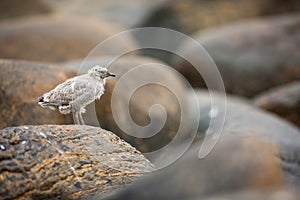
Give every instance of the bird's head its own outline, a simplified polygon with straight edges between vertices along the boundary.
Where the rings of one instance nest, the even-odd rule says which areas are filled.
[[[116,75],[108,71],[107,68],[102,67],[98,65],[95,66],[90,69],[89,68],[88,74],[93,77],[97,79],[104,79],[111,76],[111,77],[115,77]]]

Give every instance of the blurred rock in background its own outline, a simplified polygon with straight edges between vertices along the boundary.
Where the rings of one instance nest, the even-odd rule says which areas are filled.
[[[247,134],[256,134],[270,139],[280,146],[281,151],[289,150],[289,148],[294,148],[300,150],[299,141],[300,143],[300,132],[299,128],[279,117],[254,106],[251,101],[232,95],[226,95],[226,116],[224,125],[222,135],[226,134],[236,136]],[[209,124],[212,119],[216,120],[222,116],[220,112],[220,105],[222,105],[223,101],[221,94],[215,93],[214,97],[215,107],[212,107],[210,94],[206,91],[202,90],[196,90],[196,100],[199,106],[200,111],[192,110],[195,112],[200,112],[202,116],[199,124],[199,128],[203,134],[209,125]],[[210,113],[213,108],[216,114],[212,116]],[[294,154],[282,153],[288,155],[297,155],[297,153]]]
[[[264,92],[256,97],[255,97],[254,101],[255,105],[256,105],[271,112],[275,113],[284,118],[296,124],[300,127],[300,81],[296,81],[288,84],[283,85],[276,87]]]
[[[282,199],[291,200],[298,200],[300,194],[299,193],[296,189],[292,188],[281,188],[283,189],[265,190],[258,191],[256,190],[246,190],[242,191],[232,192],[225,194],[209,195],[206,197],[201,199],[202,200],[242,200],[240,199],[247,200],[278,200]],[[200,200],[200,199],[190,199],[188,200]]]
[[[109,37],[119,32],[119,29],[105,22],[91,20],[66,16],[37,16],[39,17],[34,17],[10,20],[0,22],[0,56],[3,58],[26,59],[26,60],[54,62],[65,61],[72,59],[77,59],[86,57],[97,45]],[[100,55],[115,55],[127,49],[131,49],[135,47],[135,43],[129,35],[128,38],[121,39],[114,41],[115,46],[112,45],[107,47],[104,52],[96,52]]]
[[[197,155],[201,144],[197,144],[172,165],[159,171],[155,172],[141,180],[137,181],[124,190],[103,199],[108,200],[121,200],[130,199],[135,200],[146,199],[202,199],[208,196],[213,196],[217,194],[232,194],[240,191],[247,190],[259,192],[265,192],[272,195],[272,191],[287,187],[294,188],[285,182],[285,178],[280,161],[277,156],[278,154],[278,147],[267,139],[250,133],[249,135],[240,136],[234,136],[224,135],[209,155],[203,159],[199,159]]]
[[[300,160],[300,130],[294,126],[277,117],[251,105],[249,101],[242,100],[241,98],[230,96],[227,100],[227,112],[225,124],[220,139],[212,151],[203,159],[198,158],[201,142],[194,143],[192,148],[173,164],[164,169],[160,170],[145,178],[134,183],[124,190],[102,199],[108,200],[123,199],[205,199],[204,197],[211,199],[217,198],[226,199],[237,199],[241,198],[258,199],[263,198],[276,199],[280,197],[288,197],[292,199],[297,199],[300,182],[299,176],[300,170],[299,162]],[[198,91],[197,96],[201,114],[205,114],[205,108],[211,107],[210,96],[207,91]],[[217,108],[222,98],[216,98]]]
[[[124,1],[112,0],[90,0],[87,2],[84,0],[74,0],[70,1],[66,0],[39,0],[43,3],[49,6],[59,14],[66,14],[71,16],[82,17],[90,17],[116,25],[123,29],[133,27],[140,23],[147,17],[149,13],[154,12],[152,11],[163,4],[169,0],[150,0],[152,1],[144,0],[128,0]]]
[[[208,28],[226,24],[242,19],[264,16],[275,15],[300,11],[300,2],[297,0],[284,0],[286,1],[278,0],[251,0],[253,1],[245,0],[215,0],[211,1],[203,0],[171,0],[164,3],[151,13],[149,15],[142,23],[137,26],[141,27],[146,26],[163,27],[173,29],[189,35],[198,31]]]
[[[31,62],[16,60],[9,60],[1,59],[0,62],[0,103],[0,128],[11,126],[15,126],[28,124],[32,125],[43,124],[70,124],[74,122],[71,115],[62,115],[58,112],[41,108],[38,104],[38,97],[44,93],[54,88],[58,84],[75,75],[77,73],[71,70],[65,69],[49,64],[44,64],[36,62]]]
[[[25,0],[27,1],[19,0],[1,0],[0,3],[0,20],[12,18],[16,18],[20,17],[27,16],[42,14],[48,14],[52,12],[52,9],[45,3],[39,0]]]
[[[299,50],[300,34],[299,24],[300,22],[300,15],[285,15],[287,16],[276,17],[265,19],[261,19],[242,21],[221,28],[199,33],[193,36],[207,51],[216,64],[221,74],[227,92],[248,97],[252,97],[272,87],[300,79],[300,54]],[[193,86],[204,87],[205,84],[201,76],[191,64],[182,59],[174,58],[173,62],[176,69],[184,75]],[[185,55],[185,59],[196,62],[205,70],[209,70],[205,63],[201,59],[202,53],[190,47],[192,45],[187,43],[180,46],[180,51]]]
[[[282,159],[282,167],[285,174],[285,180],[289,183],[297,187],[300,186],[300,180],[298,175],[300,172],[300,167],[299,163],[300,159],[300,129],[292,124],[270,113],[257,108],[248,101],[236,96],[228,95],[226,102],[226,116],[224,125],[222,129],[221,137],[244,137],[256,135],[266,138],[276,144],[276,145],[280,152],[275,155]],[[209,126],[210,120],[219,120],[221,117],[220,109],[223,99],[221,95],[217,93],[213,96],[216,103],[212,108],[211,101],[211,97],[207,91],[200,90],[196,91],[198,104],[200,109],[198,112],[200,112],[199,132],[204,133]],[[213,108],[215,113],[214,117],[211,114]]]

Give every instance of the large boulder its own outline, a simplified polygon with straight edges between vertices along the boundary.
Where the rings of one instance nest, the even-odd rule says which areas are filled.
[[[230,93],[238,94],[243,96],[252,97],[272,87],[298,79],[300,76],[300,58],[298,49],[300,37],[298,25],[300,21],[300,14],[290,15],[265,19],[259,19],[239,22],[234,24],[225,26],[222,28],[212,30],[205,32],[200,32],[193,36],[208,52],[216,64],[220,72],[224,82],[226,90]],[[193,86],[200,87],[206,86],[200,74],[187,62],[181,59],[174,58],[173,62],[175,67],[188,79]],[[210,70],[210,67],[201,58],[202,52],[200,52],[189,43],[180,46],[180,51],[184,53],[184,58],[190,62],[194,61],[200,66],[202,66],[202,70]]]
[[[283,173],[276,155],[278,150],[272,143],[258,136],[250,137],[233,137],[220,140],[211,153],[203,159],[199,159],[197,155],[199,150],[200,146],[196,145],[181,158],[173,164],[142,179],[134,183],[124,190],[110,196],[103,198],[103,200],[122,200],[128,199],[135,200],[142,199],[146,200],[151,199],[166,199],[170,200],[181,199],[202,199],[207,196],[228,193],[232,193],[243,190],[267,190],[281,187],[285,184],[283,180]]]
[[[87,123],[93,125],[97,125],[98,121],[103,128],[113,131],[125,140],[143,152],[150,152],[161,148],[170,142],[177,133],[180,124],[183,129],[183,133],[182,137],[189,137],[188,132],[190,120],[188,98],[185,91],[185,84],[176,72],[172,68],[157,60],[145,57],[129,56],[122,57],[115,60],[116,57],[110,56],[93,58],[89,58],[81,62],[82,61],[60,64],[69,68],[77,69],[79,73],[85,71],[95,64],[98,64],[109,68],[109,70],[116,74],[116,78],[107,79],[106,90],[100,101],[96,101],[95,107],[98,119],[95,120],[95,116],[90,116],[91,106],[87,109],[88,111],[84,117]],[[151,107],[157,103],[164,108],[165,112],[159,107]],[[113,92],[115,96],[112,103],[112,96]],[[162,123],[166,117],[166,123]],[[164,86],[158,84],[160,83],[165,84]],[[143,85],[145,80],[147,85]],[[136,89],[132,94],[129,93]],[[120,122],[117,125],[116,121]],[[116,83],[118,86],[116,90]],[[142,126],[143,128],[137,127]]]
[[[271,112],[275,113],[284,118],[300,126],[300,81],[297,81],[277,87],[273,88],[268,91],[262,93],[254,98],[254,104],[258,106]]]
[[[0,107],[0,128],[11,126],[30,124],[34,125],[39,124],[68,124],[73,123],[72,117],[68,115],[62,115],[57,112],[41,108],[37,102],[37,98],[46,92],[54,88],[58,84],[75,75],[74,71],[47,64],[32,62],[12,60],[8,60],[0,59],[0,100],[1,98]]]
[[[0,130],[1,139],[0,144],[0,193],[1,199],[85,199],[85,196],[102,195],[119,189],[131,182],[143,174],[152,171],[153,167],[151,163],[140,153],[135,149],[112,133],[99,128],[87,126],[65,125],[61,126],[53,125],[46,125],[44,126],[30,126],[10,127]]]
[[[249,198],[249,193],[244,191],[251,191],[254,199],[263,197],[273,199],[272,192],[283,190],[287,187],[296,188],[297,192],[300,185],[299,172],[300,174],[300,130],[287,122],[273,115],[256,108],[246,101],[235,97],[228,97],[227,102],[226,119],[222,133],[216,145],[208,155],[200,160],[198,156],[202,141],[194,143],[192,148],[173,164],[142,179],[134,183],[124,190],[104,198],[105,200],[126,199],[205,199],[204,197],[211,199],[217,198],[224,199],[238,199]],[[222,103],[223,99],[221,95],[214,94],[214,114],[204,113],[211,110],[211,100],[208,92],[200,91],[197,94],[197,98],[200,108],[200,115],[209,116],[216,119],[222,116],[218,111],[219,107]],[[282,197],[288,196],[292,199],[298,196],[295,192],[288,195],[282,194]]]
[[[298,0],[288,0],[284,1],[276,0],[254,0],[250,1],[246,0],[216,0],[212,1],[200,0],[187,0],[183,1],[179,0],[171,0],[173,1],[168,1],[154,9],[148,16],[139,26],[143,27],[147,26],[154,27],[162,27],[177,30],[186,34],[190,34],[200,30],[225,24],[238,20],[252,17],[272,15],[299,11],[300,4]],[[157,39],[159,39],[158,35]]]
[[[77,18],[74,16],[65,16],[55,15],[53,16],[40,16],[9,20],[2,21],[0,24],[0,54],[2,58],[13,58],[40,61],[56,62],[82,58],[86,57],[93,49],[97,45],[109,37],[119,32],[120,30],[104,22],[98,21],[94,21],[90,19],[81,18]],[[135,45],[130,36],[115,39],[114,44],[110,43],[110,46],[106,46],[104,50],[96,53],[98,55],[114,55],[124,51],[132,49]]]
[[[282,167],[285,172],[285,176],[286,180],[294,185],[300,186],[300,180],[298,175],[300,172],[300,168],[299,164],[300,160],[300,131],[297,127],[281,118],[280,118],[275,115],[258,108],[251,104],[251,102],[234,96],[227,96],[226,101],[226,116],[221,135],[221,137],[227,137],[231,136],[236,137],[245,137],[254,135],[258,135],[262,137],[267,138],[276,145],[279,150],[278,156],[282,159]],[[222,117],[222,107],[224,98],[219,94],[214,94],[214,105],[211,104],[211,97],[209,93],[205,91],[196,91],[197,96],[196,102],[197,100],[201,117],[199,124],[199,130],[204,134],[212,120],[217,121]],[[212,109],[214,113],[212,116]]]
[[[200,199],[202,200],[242,200],[240,199],[247,200],[278,200],[283,199],[294,200],[298,200],[299,198],[300,192],[293,188],[282,188],[280,189],[276,189],[264,191],[265,190],[252,191],[248,190],[240,191],[234,193],[220,194],[213,195],[203,198]]]

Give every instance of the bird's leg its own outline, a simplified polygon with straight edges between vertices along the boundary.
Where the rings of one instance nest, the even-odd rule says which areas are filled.
[[[80,121],[78,117],[78,112],[74,111],[73,113],[72,111],[73,117],[75,124],[80,124]]]
[[[78,112],[78,117],[81,125],[85,125],[85,123],[82,116],[81,112]]]

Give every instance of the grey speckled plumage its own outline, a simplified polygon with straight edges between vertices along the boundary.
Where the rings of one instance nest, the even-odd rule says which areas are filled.
[[[44,94],[38,99],[38,103],[44,108],[48,108],[53,110],[57,109],[60,113],[65,114],[73,113],[73,117],[76,124],[85,124],[81,114],[85,112],[85,107],[96,99],[99,99],[104,92],[105,79],[110,76],[116,76],[105,68],[97,65],[89,70],[87,74],[82,75],[69,79],[62,83],[58,85],[52,90]]]

